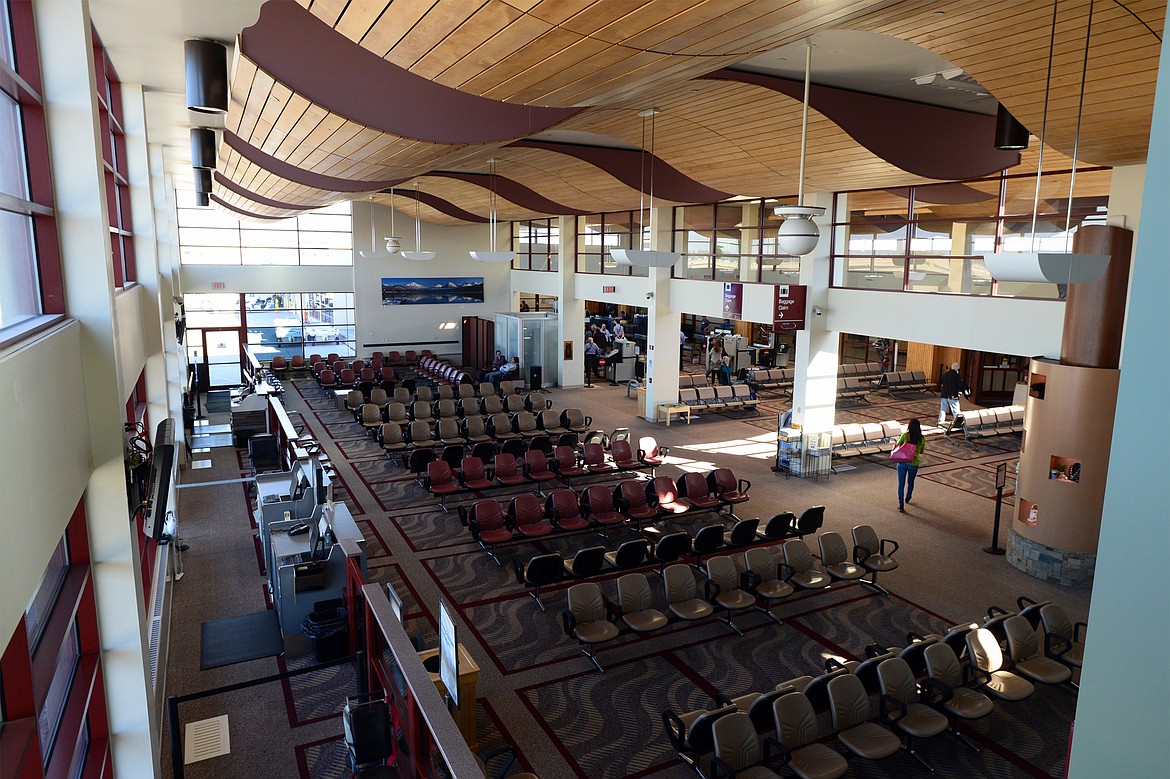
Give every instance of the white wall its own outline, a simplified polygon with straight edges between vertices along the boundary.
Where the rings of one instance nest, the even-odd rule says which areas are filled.
[[[465,315],[493,319],[496,311],[511,311],[510,263],[481,263],[469,258],[468,251],[487,248],[489,240],[488,225],[447,227],[423,224],[422,249],[438,252],[434,260],[426,262],[412,262],[397,255],[387,260],[366,260],[356,253],[369,247],[370,204],[354,203],[353,230],[355,238],[355,260],[352,281],[355,294],[357,354],[367,354],[374,350],[429,348],[444,356],[458,356],[461,351],[461,320]],[[381,300],[381,280],[385,277],[484,277],[485,301],[481,304],[451,304],[383,306]],[[404,248],[414,249],[412,218],[398,213],[395,226],[403,238]],[[388,233],[389,209],[375,205],[380,236]],[[497,240],[500,249],[507,246],[507,237]],[[437,342],[454,341],[448,345]]]
[[[183,293],[204,293],[223,292],[246,293],[298,292],[353,292],[353,270],[347,266],[234,266],[212,265],[182,265],[181,272]],[[213,288],[215,283],[223,283],[223,289]]]
[[[0,637],[6,645],[43,576],[48,561],[86,487],[92,469],[84,383],[81,372],[81,324],[72,320],[0,354],[0,418],[3,422],[4,445],[0,447],[0,539],[0,570],[4,574],[0,591]]]
[[[1064,303],[1059,301],[957,296],[839,289],[829,289],[824,320],[828,330],[981,351],[1030,356],[1059,357],[1063,329]]]

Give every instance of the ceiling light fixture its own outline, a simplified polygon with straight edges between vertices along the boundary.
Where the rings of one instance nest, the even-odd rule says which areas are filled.
[[[376,223],[376,205],[371,199],[370,206],[370,220],[371,246],[370,251],[359,251],[359,255],[364,259],[377,260],[390,259],[392,255],[389,244],[389,239],[387,239],[387,251],[379,251],[377,248]]]
[[[228,109],[228,80],[227,51],[225,46],[214,41],[198,39],[184,41],[185,69],[185,87],[188,109],[199,113],[218,114],[226,114]]]
[[[639,159],[640,174],[638,227],[639,243],[642,248],[619,248],[611,249],[610,254],[615,263],[628,266],[665,268],[673,266],[680,258],[680,253],[653,250],[647,247],[657,233],[656,228],[657,221],[654,208],[653,196],[654,168],[656,158],[654,153],[655,139],[655,121],[660,109],[652,108],[639,112],[638,116],[642,119],[642,141]],[[645,211],[643,202],[646,192],[646,178],[649,179],[649,232],[648,236],[643,221]],[[650,119],[650,142],[648,155],[646,144],[646,119]],[[648,159],[649,173],[648,178],[645,172]]]
[[[794,206],[781,206],[774,208],[774,214],[783,218],[777,234],[777,245],[782,252],[795,256],[810,254],[815,248],[819,240],[819,229],[812,218],[824,215],[826,209],[822,207],[810,207],[804,205],[804,180],[807,145],[807,133],[812,52],[812,45],[810,41],[806,46],[805,78],[804,84],[798,183],[798,204]]]
[[[1054,54],[1059,0],[1054,0],[1046,82],[1031,230],[1031,247],[1029,252],[1000,252],[983,255],[988,272],[998,281],[1044,282],[1059,284],[1093,283],[1105,272],[1110,259],[1110,255],[1083,255],[1070,252],[1071,214],[1087,71],[1094,4],[1091,0],[1088,14],[1074,145],[1068,204],[1066,214],[1064,252],[1036,252],[1036,228],[1041,186],[1047,119]]]
[[[428,261],[435,258],[436,252],[422,250],[421,237],[421,228],[419,186],[416,181],[414,202],[415,212],[415,251],[411,252],[402,251],[402,257],[408,260],[415,261]]]
[[[996,125],[994,139],[994,145],[996,149],[1009,151],[1027,149],[1029,141],[1029,130],[1013,116],[1001,102],[997,108]]]
[[[496,161],[492,158],[489,162],[489,249],[485,251],[470,251],[469,253],[472,258],[480,262],[499,263],[511,262],[514,257],[514,251],[497,251],[496,244],[497,225],[495,179]]]
[[[212,170],[216,168],[216,138],[214,129],[201,127],[190,129],[190,139],[192,163],[192,168]]]

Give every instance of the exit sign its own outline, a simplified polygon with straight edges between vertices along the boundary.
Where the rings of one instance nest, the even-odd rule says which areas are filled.
[[[604,293],[616,293],[616,286],[603,286],[602,291]]]
[[[225,282],[212,282],[212,288],[217,290],[225,288]]]

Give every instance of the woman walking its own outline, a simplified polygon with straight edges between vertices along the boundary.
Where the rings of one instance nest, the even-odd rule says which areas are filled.
[[[720,375],[723,365],[723,350],[721,341],[715,340],[711,345],[710,349],[707,356],[707,372],[706,377],[709,385],[714,385],[719,381]]]
[[[916,447],[913,458],[908,461],[897,461],[898,499],[898,511],[905,513],[904,504],[911,502],[916,476],[924,449],[924,439],[919,420],[915,418],[910,420],[906,431],[897,439],[896,447],[909,443]]]

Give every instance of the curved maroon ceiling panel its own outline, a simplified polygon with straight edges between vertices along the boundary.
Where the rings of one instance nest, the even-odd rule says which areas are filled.
[[[275,221],[295,217],[280,217],[253,213],[226,202],[214,194],[210,194],[210,200],[222,207],[249,218],[268,220]]]
[[[915,201],[936,205],[958,205],[982,202],[998,198],[998,193],[988,193],[960,183],[950,182],[937,184],[921,185],[914,187]],[[886,192],[905,198],[910,196],[910,187],[886,188]]]
[[[416,198],[420,203],[425,204],[449,216],[469,222],[478,223],[488,223],[489,219],[464,210],[443,199],[425,192],[417,191],[417,199],[415,189],[395,189],[393,195],[398,196]],[[383,194],[390,194],[388,190],[383,190]]]
[[[593,165],[634,189],[639,190],[642,184],[640,172],[643,151],[635,149],[624,149],[524,139],[513,142],[508,146],[541,149],[571,156]],[[653,162],[655,195],[667,200],[688,203],[707,203],[727,199],[733,195],[706,186],[688,177],[656,156],[646,154]]]
[[[499,196],[519,206],[541,213],[560,215],[585,215],[585,211],[569,207],[550,200],[531,189],[511,179],[496,175],[493,187]],[[430,171],[427,176],[450,178],[474,184],[488,190],[493,188],[492,176],[480,173]]]
[[[231,131],[225,130],[223,134],[223,140],[227,145],[246,159],[260,167],[283,178],[302,185],[327,191],[367,193],[399,185],[405,179],[377,181],[365,180],[353,180],[327,176],[302,169],[270,155],[250,144]]]
[[[905,171],[933,179],[950,180],[973,178],[989,175],[1019,164],[1020,156],[1017,152],[1001,151],[994,148],[995,116],[988,116],[882,96],[813,84],[810,88],[809,105],[839,126],[865,148]],[[803,82],[760,74],[722,69],[701,77],[705,79],[732,81],[760,86],[782,93],[799,101],[803,101]]]
[[[280,202],[260,195],[250,191],[216,171],[213,179],[221,186],[245,198],[264,205],[287,210],[306,211],[323,207],[329,203],[322,203],[318,205],[297,205]]]
[[[506,103],[467,93],[431,81],[388,62],[328,26],[296,2],[268,2],[263,5],[257,23],[241,32],[239,50],[280,82],[315,103],[346,118],[404,138],[451,144],[487,144],[518,138],[548,129],[579,112],[581,108],[546,108]]]

